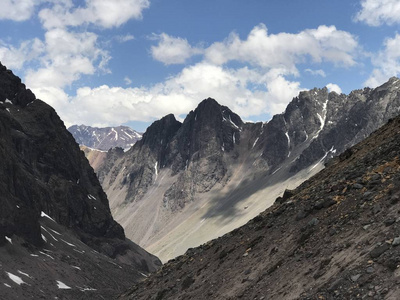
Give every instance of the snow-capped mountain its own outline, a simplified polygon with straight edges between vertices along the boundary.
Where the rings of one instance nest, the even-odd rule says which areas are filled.
[[[82,125],[74,125],[68,128],[68,129],[74,137],[78,144],[92,148],[98,150],[107,151],[111,148],[120,147],[124,149],[128,149],[133,146],[136,142],[142,138],[142,134],[126,126],[110,127],[101,128]]]

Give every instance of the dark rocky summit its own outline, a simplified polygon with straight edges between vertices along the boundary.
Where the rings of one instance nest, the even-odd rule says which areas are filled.
[[[18,299],[60,297],[64,299],[93,299],[104,290],[106,295],[114,294],[128,283],[128,276],[135,280],[142,278],[145,273],[156,270],[159,264],[158,259],[126,239],[123,228],[112,218],[107,197],[103,191],[93,170],[70,133],[66,129],[63,123],[52,108],[34,96],[11,71],[0,65],[0,204],[0,279],[0,293],[4,299]],[[65,284],[72,288],[64,295],[56,283],[55,278],[65,278]],[[79,285],[91,285],[92,290],[89,294],[76,287]],[[18,285],[14,277],[7,274],[24,277],[25,284]],[[98,264],[113,264],[121,266],[110,267],[110,274]],[[40,279],[47,277],[46,284],[40,285]],[[115,289],[107,286],[119,282]],[[75,271],[69,264],[76,266]],[[78,275],[71,276],[79,270]]]
[[[124,149],[128,149],[132,147],[136,142],[142,138],[142,134],[126,126],[108,127],[101,128],[82,125],[74,125],[68,128],[68,130],[74,137],[78,144],[98,150],[107,151],[112,148],[119,147]]]
[[[400,185],[400,117],[397,117],[360,143],[330,161],[327,167],[294,190],[288,191],[271,207],[241,227],[221,237],[189,250],[183,255],[169,261],[159,271],[121,295],[119,299],[296,299],[400,299],[399,273],[400,255]],[[376,90],[370,95],[376,95]]]

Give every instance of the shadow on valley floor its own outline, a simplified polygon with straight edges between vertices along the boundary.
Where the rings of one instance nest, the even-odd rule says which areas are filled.
[[[268,207],[269,202],[271,206],[276,198],[282,194],[274,195],[269,191],[277,189],[279,185],[284,185],[286,186],[281,186],[282,192],[287,188],[287,181],[274,177],[276,176],[271,177],[268,173],[264,173],[257,176],[259,178],[251,179],[245,179],[238,185],[226,194],[222,196],[220,191],[214,191],[210,193],[211,200],[210,201],[210,207],[202,217],[206,219],[211,218],[220,218],[221,224],[223,225],[228,223],[234,219],[247,214],[247,206],[258,203],[261,201],[265,203],[265,208],[260,211],[260,212],[264,210]],[[265,189],[265,192],[255,196],[254,200],[250,201],[244,205],[239,205],[253,196],[258,192]]]

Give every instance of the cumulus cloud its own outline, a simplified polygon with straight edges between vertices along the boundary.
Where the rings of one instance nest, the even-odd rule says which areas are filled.
[[[371,75],[364,84],[370,87],[376,87],[382,84],[387,81],[390,77],[394,76],[398,76],[400,73],[400,34],[396,34],[394,38],[387,38],[384,43],[384,49],[380,51],[377,55],[372,58],[372,62],[374,69]]]
[[[23,67],[25,63],[33,60],[37,59],[44,53],[45,49],[43,42],[36,38],[35,39],[24,41],[18,46],[20,47],[15,47],[0,40],[0,61],[10,69],[19,70]]]
[[[28,86],[32,88],[42,88],[46,87],[63,88],[77,80],[84,74],[87,75],[94,74],[95,70],[103,67],[109,58],[109,54],[105,51],[97,47],[96,43],[97,39],[97,35],[89,32],[79,33],[69,32],[63,29],[53,29],[45,33],[45,41],[44,46],[46,54],[41,59],[42,67],[35,70],[28,70],[25,79]]]
[[[208,61],[215,64],[223,64],[234,60],[266,68],[284,68],[293,74],[298,75],[297,64],[304,62],[309,58],[315,63],[328,62],[341,66],[353,66],[355,63],[354,56],[358,47],[358,43],[356,37],[345,31],[337,30],[335,26],[320,26],[316,29],[308,29],[295,34],[287,33],[269,34],[267,28],[263,23],[254,28],[249,34],[246,40],[241,40],[237,33],[232,33],[225,41],[215,43],[205,50],[205,56]]]
[[[30,19],[34,12],[35,8],[39,3],[41,1],[33,0],[2,0],[1,3],[0,16],[0,20],[24,21]]]
[[[341,94],[342,92],[341,88],[336,84],[330,83],[325,86],[327,87],[329,92],[336,92],[337,94]]]
[[[159,42],[157,46],[151,46],[151,54],[154,59],[160,61],[166,65],[175,64],[181,64],[185,63],[188,59],[194,55],[199,54],[203,51],[198,48],[191,46],[186,39],[175,37],[170,36],[165,33],[158,35],[153,35],[152,39],[158,40]]]
[[[85,122],[94,126],[116,125],[133,120],[138,121],[151,121],[173,112],[177,116],[184,114],[195,108],[201,100],[211,96],[224,105],[228,106],[245,118],[260,114],[260,112],[274,114],[283,112],[288,101],[298,94],[301,89],[299,83],[287,81],[281,73],[275,70],[265,73],[244,67],[239,69],[232,69],[203,62],[185,68],[178,74],[162,83],[149,87],[132,88],[110,87],[106,85],[95,88],[86,87],[78,89],[77,94],[66,100],[61,89],[34,89],[38,97],[52,98],[48,101],[54,106],[68,125]],[[60,96],[61,101],[57,100]]]
[[[77,79],[71,74],[92,74],[98,66],[99,55],[94,36],[86,36],[87,44],[79,45],[80,36],[71,37],[72,42],[65,52],[72,53],[71,57],[86,58],[86,67],[82,69],[74,69],[70,72],[60,72],[60,79],[54,74],[44,74],[43,77],[52,78],[56,83],[51,87],[43,89],[44,81],[33,90],[40,97],[45,97],[56,109],[68,125],[84,122],[95,126],[115,125],[131,121],[151,121],[173,112],[177,117],[195,108],[199,101],[208,97],[213,97],[222,104],[228,106],[244,118],[248,118],[265,114],[271,115],[283,112],[289,101],[303,89],[298,80],[289,80],[288,76],[299,75],[298,65],[310,61],[315,65],[324,62],[329,62],[335,65],[348,67],[354,65],[358,44],[356,38],[347,32],[340,31],[333,27],[321,26],[316,29],[305,30],[295,34],[282,33],[274,35],[269,34],[265,25],[259,25],[252,30],[246,39],[242,41],[234,32],[222,42],[217,42],[204,49],[192,47],[186,39],[170,36],[164,33],[156,36],[158,44],[150,49],[154,58],[166,64],[185,63],[192,55],[202,55],[202,60],[195,64],[184,67],[178,74],[168,77],[165,81],[151,86],[122,88],[104,85],[96,88],[85,87],[77,90],[76,95],[66,97],[62,92],[62,87]],[[51,62],[58,61],[57,56],[63,56],[60,48],[48,53],[56,53],[51,57]],[[320,76],[326,75],[322,70],[309,70],[310,73]],[[39,71],[30,77],[38,82],[42,76]],[[330,84],[332,90],[340,91],[338,86]],[[124,80],[127,85],[132,83],[127,76]],[[81,57],[78,53],[87,53]]]
[[[355,21],[364,22],[371,26],[379,26],[383,24],[391,25],[400,23],[400,2],[397,0],[361,0],[361,9],[356,15],[354,19]]]
[[[39,17],[41,20],[44,27],[48,29],[70,26],[74,27],[87,24],[93,24],[105,28],[119,27],[131,19],[141,19],[143,10],[149,7],[150,3],[149,0],[86,0],[86,6],[82,7],[75,7],[71,1],[71,0],[65,1],[56,1],[52,7],[42,9],[39,13]]]
[[[326,76],[325,72],[321,69],[315,70],[309,69],[305,69],[304,71],[311,74],[312,75],[317,76],[326,77]]]

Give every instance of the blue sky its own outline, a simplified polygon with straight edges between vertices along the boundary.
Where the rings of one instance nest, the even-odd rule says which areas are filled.
[[[180,120],[204,98],[211,97],[228,106],[247,121],[266,121],[274,114],[282,112],[290,101],[301,90],[327,86],[330,90],[346,93],[365,86],[375,87],[400,73],[400,36],[398,32],[400,21],[400,0],[306,0],[302,1],[284,0],[278,1],[242,0],[58,0],[3,0],[0,15],[0,61],[15,72],[38,97],[54,107],[67,126],[78,124],[97,126],[111,126],[127,124],[142,132],[149,123],[169,113],[174,113]]]

